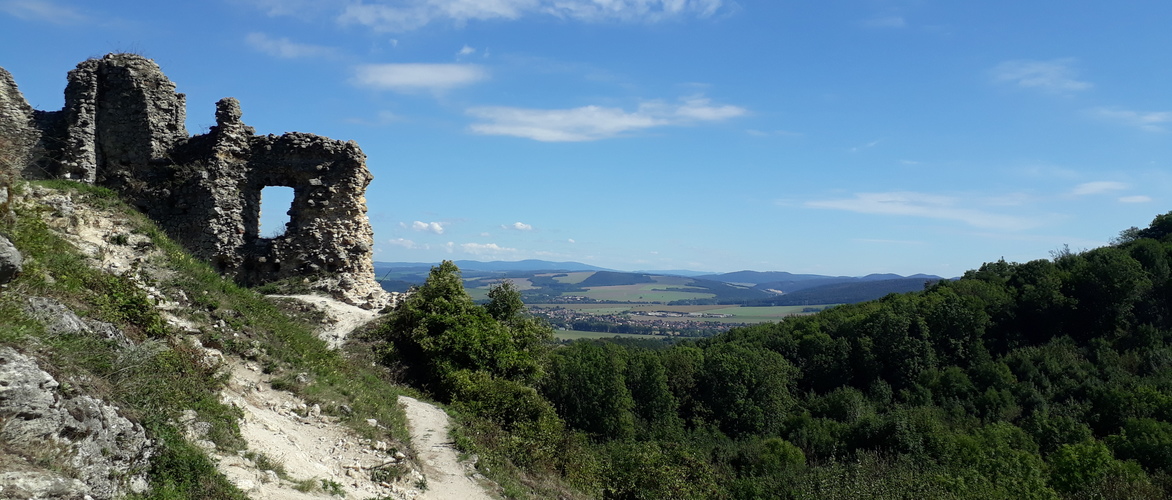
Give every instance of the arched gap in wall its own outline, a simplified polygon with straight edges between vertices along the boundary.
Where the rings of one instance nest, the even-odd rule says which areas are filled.
[[[285,234],[287,225],[290,221],[289,215],[294,197],[294,188],[282,186],[265,186],[261,191],[260,199],[259,237],[264,238],[274,238]]]

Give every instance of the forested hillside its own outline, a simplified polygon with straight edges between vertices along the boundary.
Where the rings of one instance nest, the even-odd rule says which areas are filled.
[[[539,325],[524,321],[516,291],[498,287],[488,307],[474,306],[459,286],[458,271],[449,264],[436,268],[423,289],[383,329],[385,361],[402,366],[454,406],[466,419],[459,445],[482,454],[482,464],[502,475],[513,473],[512,494],[569,494],[621,498],[1162,498],[1172,492],[1172,214],[1157,216],[1148,228],[1125,230],[1114,245],[1080,253],[1062,252],[1050,260],[988,263],[954,281],[940,281],[923,290],[732,331],[717,337],[656,350],[604,342],[581,342],[547,352],[534,339],[544,336]],[[474,321],[444,319],[449,312]]]

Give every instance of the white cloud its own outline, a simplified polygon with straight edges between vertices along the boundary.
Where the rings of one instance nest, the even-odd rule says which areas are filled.
[[[712,105],[709,99],[697,95],[682,99],[678,104],[668,104],[661,101],[653,101],[640,104],[636,111],[628,112],[622,109],[596,106],[587,106],[569,109],[534,109],[503,107],[480,107],[467,109],[468,114],[483,121],[470,125],[472,132],[488,135],[507,135],[549,142],[569,142],[597,140],[619,136],[625,133],[654,127],[686,125],[708,121],[721,121],[748,113],[744,108],[728,105]]]
[[[414,249],[419,248],[414,241],[402,238],[397,238],[389,241],[388,243],[392,245],[397,246],[408,249]]]
[[[722,0],[417,0],[409,2],[382,0],[372,0],[368,2],[361,1],[348,4],[338,17],[338,22],[365,26],[380,32],[402,32],[417,29],[434,22],[450,21],[461,27],[469,21],[514,20],[527,16],[546,16],[588,22],[611,21],[638,22],[655,22],[666,19],[688,16],[704,18],[714,15],[722,6]]]
[[[1124,203],[1147,203],[1152,201],[1151,197],[1144,195],[1134,195],[1132,196],[1127,196],[1119,198],[1118,201]]]
[[[465,243],[460,245],[460,248],[466,253],[477,255],[488,255],[511,254],[516,253],[518,250],[514,248],[502,247],[494,243],[481,244],[479,243]]]
[[[430,222],[414,221],[411,226],[411,229],[418,231],[430,232],[438,235],[443,234],[446,223],[440,222]]]
[[[503,229],[506,229],[524,231],[531,231],[534,226],[520,222],[516,222],[510,225],[503,225],[499,226]]]
[[[567,243],[575,244],[576,242],[577,241],[571,238],[566,240],[569,242]]]
[[[1099,107],[1091,110],[1092,114],[1107,120],[1129,126],[1136,127],[1149,132],[1161,132],[1166,129],[1161,125],[1172,123],[1172,112],[1142,112],[1109,107]]]
[[[476,49],[471,47],[467,45],[465,45],[457,52],[457,56],[467,56],[475,53]]]
[[[43,21],[58,25],[78,24],[88,21],[89,17],[73,8],[59,5],[55,3],[43,0],[6,0],[0,2],[0,11],[24,20],[37,21]]]
[[[958,206],[958,199],[944,196],[912,192],[888,192],[886,193],[856,193],[853,198],[833,200],[812,201],[805,204],[810,207],[842,210],[870,214],[911,216],[960,221],[976,227],[1010,230],[1019,230],[1028,229],[1039,225],[1037,221],[1021,217],[986,212]]]
[[[1099,194],[1127,189],[1129,187],[1126,183],[1111,181],[1096,181],[1080,184],[1073,189],[1071,194],[1077,196]]]
[[[426,91],[442,91],[479,82],[488,78],[488,71],[479,65],[463,64],[438,64],[409,63],[405,64],[373,64],[361,65],[355,68],[355,76],[352,81],[355,85],[382,90],[391,90],[401,92]]]
[[[901,16],[886,16],[882,17],[874,18],[863,21],[864,26],[876,28],[901,28],[906,27],[906,22]]]
[[[1053,93],[1067,93],[1086,90],[1094,86],[1089,82],[1077,80],[1073,67],[1075,60],[1071,58],[1064,58],[1047,61],[1019,60],[1006,61],[993,68],[993,77],[996,82],[1012,84],[1026,88],[1034,88]]]
[[[327,47],[293,42],[288,38],[273,38],[263,33],[254,32],[247,35],[245,41],[256,50],[277,57],[289,59],[296,58],[329,56],[334,54],[334,49]]]

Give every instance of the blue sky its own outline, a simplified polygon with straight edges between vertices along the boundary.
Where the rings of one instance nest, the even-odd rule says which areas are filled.
[[[245,121],[260,133],[309,132],[360,143],[376,178],[366,195],[380,261],[567,259],[618,269],[772,270],[841,275],[885,272],[955,276],[999,257],[1018,262],[1047,257],[1065,244],[1076,250],[1104,245],[1123,228],[1145,225],[1172,205],[1172,2],[853,0],[804,1],[640,0],[208,0],[197,2],[0,0],[0,65],[12,72],[26,97],[37,109],[59,109],[67,71],[82,60],[114,51],[135,51],[155,60],[188,97],[188,132],[201,133],[214,123],[214,102],[229,95],[241,99]]]

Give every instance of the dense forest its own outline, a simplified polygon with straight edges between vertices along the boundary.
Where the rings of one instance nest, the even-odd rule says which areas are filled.
[[[715,337],[651,349],[634,342],[584,341],[552,348],[548,327],[525,315],[519,294],[506,283],[494,289],[486,306],[475,305],[462,288],[458,269],[448,261],[433,269],[427,283],[400,306],[376,334],[383,361],[451,406],[464,422],[457,444],[481,455],[481,468],[505,483],[507,493],[625,498],[1159,498],[1172,496],[1172,212],[1157,217],[1148,228],[1128,228],[1112,245],[1084,252],[1057,251],[1052,259],[1024,263],[990,262],[956,280],[935,282],[924,290],[830,309],[814,315],[733,330]]]

